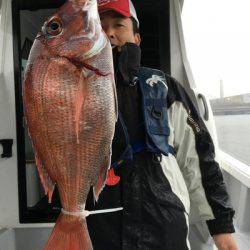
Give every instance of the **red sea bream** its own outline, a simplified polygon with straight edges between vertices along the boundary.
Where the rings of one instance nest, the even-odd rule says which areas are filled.
[[[35,152],[38,171],[46,193],[51,201],[54,186],[57,185],[63,210],[58,219],[51,235],[45,247],[46,250],[75,250],[92,249],[91,241],[87,230],[85,204],[88,192],[93,187],[95,198],[97,199],[105,183],[107,171],[110,165],[111,147],[117,116],[116,96],[113,69],[113,64],[111,47],[105,34],[101,29],[96,0],[69,0],[53,15],[47,19],[35,40],[31,50],[26,70],[23,88],[24,109],[29,132]]]

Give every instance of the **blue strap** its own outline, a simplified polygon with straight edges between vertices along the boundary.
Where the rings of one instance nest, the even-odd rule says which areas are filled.
[[[119,110],[118,115],[118,119],[121,125],[124,132],[125,137],[125,141],[126,147],[125,149],[118,160],[111,165],[111,168],[115,168],[119,166],[124,160],[132,160],[133,158],[133,151],[130,144],[129,136],[128,131],[122,116]]]
[[[147,149],[145,142],[141,141],[137,141],[139,142],[134,143],[131,145],[133,150],[133,153],[138,153],[146,149]],[[170,153],[174,156],[176,156],[176,151],[173,147],[169,145],[169,153]]]
[[[173,147],[169,145],[168,148],[169,146],[169,153],[170,153],[174,156],[176,157],[176,151]]]
[[[111,168],[115,168],[119,167],[119,165],[124,161],[122,160],[114,162],[111,166]]]
[[[133,154],[141,152],[146,149],[146,145],[145,142],[141,141],[137,141],[139,142],[134,143],[131,145],[133,153]],[[115,168],[119,167],[120,164],[125,160],[126,160],[126,159],[122,157],[126,154],[126,150],[125,150],[120,159],[121,160],[119,160],[115,162],[111,165],[111,168]],[[176,151],[173,147],[169,145],[169,153],[170,153],[174,156],[176,157]]]
[[[133,153],[138,153],[146,149],[146,144],[142,141],[137,141],[139,142],[134,143],[131,145],[133,150]]]

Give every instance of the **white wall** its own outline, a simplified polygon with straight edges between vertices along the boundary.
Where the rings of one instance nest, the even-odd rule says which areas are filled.
[[[0,139],[14,139],[13,148],[13,157],[8,159],[4,158],[0,158],[0,227],[4,227],[17,224],[19,219],[18,212],[18,197],[17,174],[17,163],[16,140],[16,131],[15,108],[15,98],[13,57],[12,28],[12,24],[11,1],[3,0],[2,6],[3,10],[1,18],[1,34],[4,35],[2,47],[0,49],[4,53],[0,59],[3,66],[3,71],[0,77]]]

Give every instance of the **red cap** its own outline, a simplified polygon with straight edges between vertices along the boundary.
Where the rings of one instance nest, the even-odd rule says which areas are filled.
[[[139,23],[135,9],[131,0],[98,0],[98,10],[100,14],[104,12],[112,10],[126,17],[133,17],[136,21],[139,28]]]
[[[105,12],[109,10],[113,10],[116,12],[117,12],[126,17],[131,17],[131,15],[129,5],[129,1],[127,0],[98,0],[98,7],[99,13]]]

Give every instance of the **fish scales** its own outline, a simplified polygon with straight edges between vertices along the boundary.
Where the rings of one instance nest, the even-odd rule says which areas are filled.
[[[36,156],[37,166],[41,180],[50,202],[55,184],[58,188],[63,209],[67,212],[60,214],[49,240],[46,245],[45,250],[68,249],[92,249],[92,245],[89,237],[85,218],[79,213],[85,210],[85,204],[89,190],[93,187],[96,201],[104,185],[108,169],[110,165],[111,147],[117,116],[117,103],[113,71],[111,47],[107,38],[101,28],[97,8],[96,0],[69,0],[52,16],[46,21],[41,31],[37,36],[31,50],[26,71],[23,89],[24,109],[29,133],[31,137]]]

